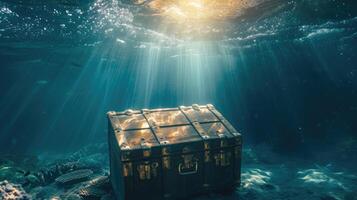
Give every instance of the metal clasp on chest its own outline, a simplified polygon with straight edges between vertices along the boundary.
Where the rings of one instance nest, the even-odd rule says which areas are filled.
[[[179,174],[182,175],[186,175],[193,174],[197,173],[198,167],[198,162],[196,158],[195,159],[193,155],[183,155],[183,163],[180,163],[178,167]]]
[[[182,154],[183,162],[178,165],[178,171],[180,175],[186,175],[193,174],[197,173],[198,169],[198,159],[193,155],[195,154]],[[183,151],[183,153],[186,153],[188,150],[185,148]]]
[[[226,150],[222,150],[214,156],[216,164],[216,166],[220,166],[222,167],[229,166],[231,164],[230,162],[232,154],[227,148]],[[227,147],[227,141],[225,140],[221,140],[221,148],[223,148]]]
[[[227,152],[221,151],[221,152],[217,154],[214,156],[216,163],[217,166],[223,166],[221,167],[229,166],[230,164],[231,156],[231,152]]]
[[[128,162],[129,163],[123,163],[123,176],[125,177],[132,176],[132,163]]]
[[[162,150],[162,154],[163,158],[162,159],[163,165],[163,169],[170,169],[170,158],[168,154],[169,154],[168,151],[167,147],[164,147]]]
[[[158,163],[156,162],[151,163],[149,162],[144,162],[144,163],[137,166],[138,173],[139,175],[139,179],[142,180],[149,180],[156,177],[158,172],[157,173]]]

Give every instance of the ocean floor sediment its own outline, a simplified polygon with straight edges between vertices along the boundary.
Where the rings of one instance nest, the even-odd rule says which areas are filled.
[[[108,153],[106,144],[92,144],[74,153],[59,155],[19,156],[1,156],[0,161],[0,199],[90,199],[115,199],[109,180]],[[318,162],[313,160],[298,159],[294,157],[284,156],[274,153],[266,146],[262,145],[254,148],[245,148],[243,152],[242,177],[242,185],[231,194],[209,194],[193,198],[198,200],[211,199],[240,199],[245,200],[258,199],[285,199],[338,200],[357,200],[357,178],[353,168],[335,164]]]

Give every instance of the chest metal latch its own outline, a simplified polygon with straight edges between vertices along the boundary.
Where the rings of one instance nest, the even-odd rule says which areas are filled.
[[[216,166],[220,166],[223,167],[228,166],[230,165],[231,153],[232,152],[227,152],[221,151],[221,152],[215,155],[216,165]]]
[[[186,175],[193,174],[197,173],[198,169],[198,159],[193,155],[195,154],[189,154],[190,150],[188,147],[184,147],[182,153],[183,162],[178,164],[178,171],[180,175]]]
[[[197,173],[198,169],[198,162],[196,158],[195,158],[193,154],[188,154],[190,155],[182,155],[183,159],[183,163],[180,163],[178,167],[179,174],[182,175],[186,175],[193,174]]]
[[[157,175],[158,162],[154,162],[150,164],[149,162],[145,162],[144,164],[138,165],[137,169],[139,174],[139,179],[142,180],[150,180],[151,178],[155,178]]]

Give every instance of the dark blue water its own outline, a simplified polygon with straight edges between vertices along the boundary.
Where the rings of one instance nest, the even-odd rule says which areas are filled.
[[[213,103],[244,133],[247,141],[256,142],[266,142],[280,148],[292,150],[301,148],[305,142],[319,144],[327,142],[331,138],[351,136],[356,132],[355,116],[357,112],[356,93],[356,4],[351,1],[289,1],[273,1],[269,4],[248,10],[247,14],[227,22],[208,25],[204,33],[192,29],[192,39],[183,33],[174,33],[140,21],[140,10],[116,2],[101,1],[70,5],[41,2],[28,4],[2,1],[0,5],[1,71],[1,146],[3,151],[23,152],[41,150],[48,148],[59,150],[77,148],[92,141],[105,140],[106,124],[105,113],[109,110],[122,110],[128,108],[174,107],[178,105],[189,105],[193,103]],[[198,36],[214,35],[214,28],[222,32],[211,39],[200,41]]]
[[[333,0],[251,1],[253,5],[238,13],[234,19],[213,21],[203,25],[169,22],[163,17],[153,16],[145,8],[109,0],[78,1],[70,3],[58,3],[42,1],[28,2],[0,0],[0,150],[2,154],[34,155],[70,153],[89,145],[106,142],[107,123],[105,113],[110,110],[138,109],[212,103],[242,132],[247,149],[256,150],[263,146],[259,154],[266,148],[280,156],[302,159],[302,163],[314,163],[314,159],[321,158],[325,164],[342,165],[351,164],[351,160],[356,161],[357,107],[357,3],[353,0]],[[264,177],[270,174],[254,172]],[[302,176],[310,171],[301,171]]]

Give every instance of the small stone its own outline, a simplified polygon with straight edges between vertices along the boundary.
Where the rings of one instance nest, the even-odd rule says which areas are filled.
[[[108,176],[99,176],[94,178],[89,181],[89,186],[93,186],[98,188],[107,189],[109,186],[110,188],[110,181]]]
[[[7,184],[5,187],[5,192],[11,192],[15,189],[9,184]]]
[[[35,175],[31,174],[27,176],[27,180],[31,183],[36,184],[34,183],[39,183],[40,181]]]
[[[99,198],[104,195],[106,194],[106,192],[98,188],[92,187],[91,186],[89,187],[81,188],[78,192],[78,193],[82,198],[87,199],[94,199]]]

